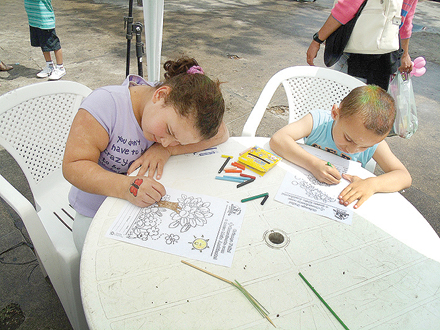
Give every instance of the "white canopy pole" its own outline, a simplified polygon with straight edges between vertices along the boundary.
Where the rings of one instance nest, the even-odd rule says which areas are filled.
[[[144,27],[145,31],[147,67],[147,76],[148,81],[156,81],[160,80],[160,65],[162,41],[163,22],[164,0],[143,0]]]

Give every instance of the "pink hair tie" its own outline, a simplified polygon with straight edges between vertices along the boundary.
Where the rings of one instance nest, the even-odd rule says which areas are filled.
[[[199,66],[192,66],[191,68],[187,70],[187,73],[190,74],[204,74],[204,73],[203,69]]]

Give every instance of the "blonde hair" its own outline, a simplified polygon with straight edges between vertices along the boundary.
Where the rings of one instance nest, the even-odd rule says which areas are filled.
[[[340,105],[340,118],[346,118],[355,114],[360,115],[366,128],[375,132],[377,135],[382,136],[388,134],[392,128],[395,118],[396,112],[394,99],[385,90],[378,86],[374,85],[368,85],[354,88],[342,101]]]

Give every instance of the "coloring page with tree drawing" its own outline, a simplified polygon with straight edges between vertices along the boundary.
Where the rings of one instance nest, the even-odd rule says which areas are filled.
[[[234,202],[210,196],[203,195],[167,188],[167,193],[160,202],[144,208],[137,207],[127,202],[108,231],[106,237],[173,254],[193,259],[230,267],[232,262],[245,212],[245,204]]]

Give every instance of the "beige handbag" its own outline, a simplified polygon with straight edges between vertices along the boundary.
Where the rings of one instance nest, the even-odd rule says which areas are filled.
[[[368,1],[357,21],[344,52],[348,53],[371,54],[385,54],[399,49],[399,30],[401,23],[401,12],[403,0],[368,0]]]

